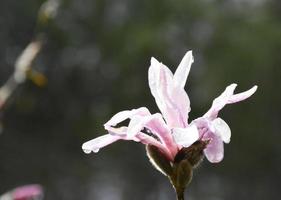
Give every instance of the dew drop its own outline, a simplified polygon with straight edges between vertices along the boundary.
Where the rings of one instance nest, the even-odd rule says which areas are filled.
[[[87,149],[83,149],[84,153],[89,154],[91,153],[91,150]]]
[[[96,149],[92,149],[92,150],[94,153],[98,153],[100,149],[98,148],[94,148]]]

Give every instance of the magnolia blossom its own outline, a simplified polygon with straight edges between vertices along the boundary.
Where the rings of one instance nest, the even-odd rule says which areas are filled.
[[[184,88],[193,60],[192,52],[188,51],[183,58],[174,74],[163,64],[159,62],[154,58],[151,58],[151,64],[149,68],[148,76],[149,86],[152,94],[161,113],[151,114],[147,108],[143,107],[135,109],[122,111],[114,115],[109,121],[104,124],[105,128],[109,133],[84,143],[82,147],[85,153],[97,152],[102,148],[118,140],[131,140],[155,146],[165,155],[167,159],[173,162],[176,155],[183,147],[188,147],[198,140],[209,141],[204,151],[207,158],[210,162],[220,162],[223,158],[224,153],[223,148],[223,142],[230,143],[231,132],[229,127],[225,121],[218,117],[218,113],[226,104],[230,104],[238,102],[248,98],[256,91],[257,86],[255,86],[245,92],[234,94],[234,90],[237,85],[233,84],[229,85],[221,95],[214,100],[210,109],[202,116],[188,123],[188,113],[191,111],[189,98]],[[117,125],[127,119],[131,120],[127,126],[117,127]]]

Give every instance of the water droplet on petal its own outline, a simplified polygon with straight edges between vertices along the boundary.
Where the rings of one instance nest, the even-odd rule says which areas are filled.
[[[87,149],[83,149],[84,153],[89,154],[91,153],[91,150]]]
[[[96,149],[92,149],[92,150],[94,153],[98,153],[100,149],[98,148],[94,148]]]

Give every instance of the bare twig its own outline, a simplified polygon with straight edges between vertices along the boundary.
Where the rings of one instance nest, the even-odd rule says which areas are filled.
[[[7,101],[12,95],[19,85],[25,82],[29,73],[33,71],[32,66],[33,61],[34,61],[41,50],[44,42],[44,37],[41,37],[42,33],[43,32],[35,33],[35,39],[32,40],[22,52],[16,60],[15,65],[15,69],[13,73],[2,87],[0,87],[0,111],[7,102]],[[56,16],[58,8],[61,2],[60,0],[48,0],[43,3],[39,10],[37,20],[37,26],[46,27],[52,19]]]

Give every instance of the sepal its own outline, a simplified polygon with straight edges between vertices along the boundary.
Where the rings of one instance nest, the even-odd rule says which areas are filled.
[[[146,149],[147,155],[148,156],[150,161],[155,168],[165,175],[169,177],[173,174],[173,172],[172,163],[168,160],[167,156],[163,153],[156,147],[152,145],[146,145]]]

